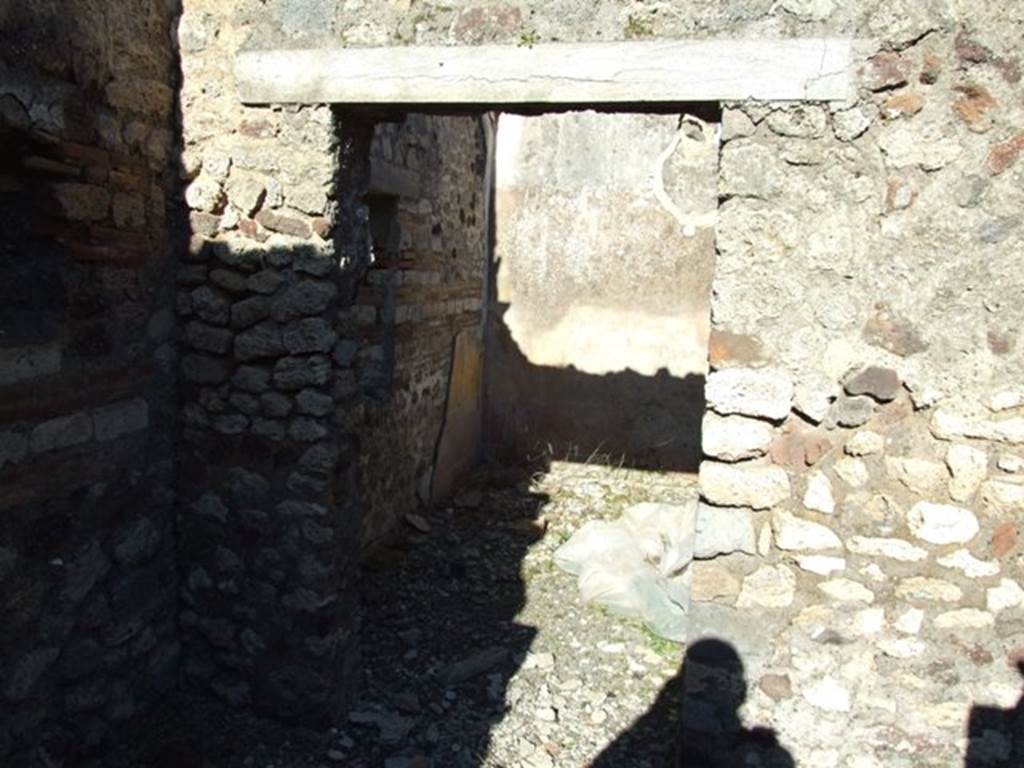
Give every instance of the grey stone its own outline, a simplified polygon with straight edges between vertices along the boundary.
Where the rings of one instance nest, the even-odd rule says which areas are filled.
[[[700,502],[697,511],[697,519],[694,546],[694,558],[707,559],[734,552],[743,552],[753,555],[757,553],[752,514],[750,510],[738,508],[717,508]]]
[[[226,325],[229,319],[230,303],[224,295],[207,285],[203,285],[192,291],[190,295],[192,310],[203,320],[214,325]]]
[[[770,424],[759,420],[738,416],[723,417],[708,411],[704,417],[701,431],[702,449],[705,454],[719,459],[732,462],[764,455],[768,449],[773,437],[773,430]]]
[[[60,345],[54,343],[41,345],[0,348],[0,386],[7,385],[57,373],[61,370],[62,354]]]
[[[316,387],[325,385],[330,379],[331,368],[329,359],[321,354],[302,357],[286,357],[279,360],[274,367],[273,379],[276,387],[285,390],[298,390],[307,387]]]
[[[231,293],[241,293],[246,290],[247,280],[246,276],[233,270],[221,269],[214,269],[209,272],[208,277],[209,281],[215,285]]]
[[[347,367],[351,365],[356,355],[358,348],[356,342],[349,340],[339,340],[336,344],[332,352],[332,357],[339,367]]]
[[[231,308],[231,327],[237,330],[245,329],[264,319],[269,315],[270,307],[270,300],[263,296],[254,296],[235,303]]]
[[[207,590],[212,588],[213,583],[206,569],[198,566],[190,570],[186,580],[186,584],[188,588],[194,592],[199,591]]]
[[[290,323],[284,328],[282,333],[284,344],[288,351],[293,354],[312,352],[330,352],[337,339],[337,334],[327,321],[322,318],[306,318]]]
[[[240,708],[248,705],[251,701],[251,689],[247,682],[240,680],[233,680],[220,676],[211,681],[210,686],[214,693],[233,707]]]
[[[801,138],[816,138],[823,135],[828,125],[828,117],[826,112],[821,106],[807,104],[781,108],[773,111],[767,116],[765,123],[772,132],[782,136]]]
[[[202,351],[220,354],[227,352],[230,348],[233,336],[229,330],[195,321],[192,321],[186,324],[183,335],[184,342],[193,348]]]
[[[107,703],[108,699],[109,682],[104,679],[100,679],[74,687],[64,698],[65,708],[69,714],[80,714],[100,709]]]
[[[90,676],[101,665],[104,654],[104,647],[91,638],[84,638],[73,642],[64,649],[60,661],[60,668],[61,674],[65,679],[76,680]]]
[[[39,424],[31,431],[29,439],[29,445],[33,453],[39,453],[78,445],[90,440],[93,435],[93,420],[87,411],[52,419]]]
[[[263,503],[268,497],[270,490],[270,483],[262,476],[243,467],[231,467],[227,472],[227,479],[225,486],[232,501],[245,505],[255,505]]]
[[[840,141],[852,141],[866,132],[870,126],[873,118],[877,115],[877,111],[871,104],[855,106],[849,109],[837,111],[832,116],[834,133]]]
[[[334,540],[334,532],[333,528],[321,525],[310,518],[306,518],[301,522],[301,527],[303,538],[315,545],[324,545]]]
[[[296,397],[296,404],[299,413],[317,416],[323,416],[328,414],[333,410],[334,402],[331,397],[315,390],[309,389],[303,389]]]
[[[224,360],[206,355],[192,353],[185,355],[182,359],[182,374],[187,381],[202,384],[217,384],[227,380],[231,372],[231,366]]]
[[[240,414],[219,415],[212,420],[211,425],[214,430],[225,435],[237,435],[243,433],[248,427],[250,422],[248,417]]]
[[[261,415],[262,411],[260,400],[252,395],[244,393],[236,392],[229,397],[229,404],[242,413],[249,416],[257,416]]]
[[[240,240],[212,243],[213,251],[218,261],[231,268],[247,274],[255,272],[262,268],[264,259],[269,257],[262,247],[244,245]]]
[[[264,392],[269,388],[270,376],[270,371],[264,368],[246,365],[239,367],[231,378],[231,382],[234,386],[251,393],[259,393]]]
[[[280,357],[286,353],[280,331],[276,324],[270,321],[265,321],[240,333],[234,340],[234,356],[241,361],[250,361],[262,358]]]
[[[332,594],[326,595],[320,595],[309,589],[301,588],[281,597],[281,602],[284,607],[294,611],[300,611],[315,614],[337,601],[337,596]]]
[[[206,264],[182,264],[178,269],[175,280],[179,286],[184,286],[188,288],[195,288],[206,283],[206,278],[207,268]]]
[[[231,203],[237,207],[245,216],[250,217],[259,207],[265,197],[266,191],[265,185],[258,179],[246,174],[233,174],[227,183],[226,190]]]
[[[2,582],[14,571],[18,558],[17,552],[12,548],[4,546],[0,546],[0,582]]]
[[[222,546],[217,546],[215,553],[215,560],[218,570],[223,573],[238,573],[244,571],[244,563],[234,552],[227,548]]]
[[[326,310],[337,295],[337,289],[335,285],[311,280],[304,280],[288,288],[273,304],[271,308],[271,316],[279,322],[286,322],[300,317],[317,315],[322,313]]]
[[[325,277],[337,268],[337,262],[330,254],[320,253],[308,250],[304,250],[295,257],[293,263],[294,269],[298,272],[303,272],[318,277]]]
[[[161,534],[150,518],[143,517],[133,523],[119,536],[115,539],[113,547],[113,557],[118,564],[126,567],[138,565],[152,558],[158,550],[162,540]]]
[[[219,413],[226,410],[226,403],[222,394],[223,390],[219,388],[204,387],[200,390],[198,401],[201,406],[208,412]]]
[[[893,369],[877,366],[869,366],[855,373],[844,381],[843,386],[846,393],[853,396],[862,395],[867,395],[881,402],[888,402],[894,399],[900,390],[901,384],[898,374]]]
[[[28,454],[29,443],[28,439],[23,433],[10,431],[0,432],[0,468],[3,468],[5,464],[10,463],[14,464],[22,460]]]
[[[266,269],[249,276],[247,283],[247,289],[252,292],[266,295],[273,294],[284,282],[284,278],[278,271],[271,269]]]
[[[323,505],[297,500],[286,500],[278,504],[275,508],[275,512],[282,517],[291,518],[302,518],[311,517],[326,518],[328,514],[327,508]]]
[[[65,566],[65,585],[62,592],[63,597],[74,603],[81,601],[107,573],[111,564],[97,541],[92,541],[77,553]]]
[[[1005,216],[986,221],[978,230],[978,240],[987,244],[998,244],[1003,242],[1008,239],[1013,230],[1020,226],[1022,220],[1020,216]]]
[[[321,439],[327,435],[328,431],[319,420],[306,416],[299,416],[292,419],[289,425],[288,434],[291,439],[300,442],[315,442]]]
[[[473,678],[504,662],[508,655],[508,651],[500,646],[484,650],[450,665],[441,673],[440,678],[446,685],[457,685]]]
[[[138,398],[128,399],[97,408],[93,412],[94,434],[97,441],[105,441],[115,439],[121,436],[145,429],[149,424],[149,406],[145,399]]]
[[[196,625],[199,630],[214,647],[230,649],[234,647],[234,640],[236,628],[232,622],[224,618],[200,618]]]
[[[784,565],[763,565],[756,571],[745,578],[736,604],[738,608],[762,607],[767,608],[784,608],[792,604],[795,595],[796,579],[791,569]]]
[[[20,702],[27,698],[32,689],[38,680],[56,660],[61,652],[56,648],[39,648],[23,656],[14,664],[4,687],[4,694],[7,699],[14,702]]]
[[[722,150],[719,180],[719,191],[721,195],[730,195],[769,199],[780,193],[784,183],[784,177],[777,151],[773,148],[751,140],[729,142]]]
[[[189,506],[195,513],[207,517],[211,517],[223,523],[227,521],[228,515],[228,509],[225,505],[220,497],[212,492],[207,492]]]
[[[307,471],[317,474],[328,474],[334,471],[338,458],[338,451],[326,443],[320,443],[307,449],[299,459],[299,465]]]
[[[907,516],[907,521],[911,531],[916,537],[933,544],[941,545],[957,543],[967,543],[976,536],[980,528],[976,516],[969,510],[956,506],[920,501],[913,506]]]
[[[289,491],[294,494],[301,497],[313,499],[320,498],[327,492],[328,488],[326,480],[321,477],[314,477],[301,472],[291,472],[286,481],[286,486]]]
[[[276,420],[261,418],[253,419],[252,426],[253,433],[274,441],[280,441],[284,439],[285,435],[285,425],[281,422]]]
[[[778,420],[784,419],[789,413],[793,395],[792,382],[786,374],[769,369],[730,368],[713,372],[708,376],[705,392],[708,407],[722,415],[736,414]]]
[[[271,418],[282,418],[287,416],[291,411],[293,406],[290,398],[282,394],[274,392],[266,392],[260,396],[260,400],[264,415]]]
[[[838,549],[842,549],[842,544],[839,538],[833,530],[823,525],[807,520],[798,518],[788,512],[780,511],[775,514],[772,525],[775,535],[775,543],[780,549],[797,551]]]
[[[701,495],[713,505],[745,507],[760,509],[770,508],[790,497],[790,483],[787,473],[782,468],[771,466],[732,465],[709,461],[703,461],[700,467],[699,476]]]
[[[850,428],[861,426],[871,419],[874,414],[875,404],[871,398],[864,396],[851,397],[847,396],[841,396],[834,402],[824,423],[827,428],[833,428],[837,425]]]

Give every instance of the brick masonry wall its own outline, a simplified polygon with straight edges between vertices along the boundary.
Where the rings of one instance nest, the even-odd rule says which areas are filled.
[[[482,129],[477,118],[410,115],[403,123],[377,125],[371,151],[371,218],[381,217],[373,261],[347,318],[359,346],[356,368],[365,397],[359,421],[350,427],[360,435],[361,496],[365,507],[363,541],[369,543],[385,535],[401,517],[429,500],[436,448],[444,421],[455,336],[460,332],[479,333],[485,259],[484,174],[485,152]]]
[[[175,211],[174,124],[176,61],[170,30],[174,5],[160,2],[111,2],[96,10],[82,3],[14,2],[0,9],[0,623],[0,762],[10,765],[74,762],[174,685],[180,648],[175,635],[176,578],[173,527],[175,368],[173,299],[174,245],[180,240]]]

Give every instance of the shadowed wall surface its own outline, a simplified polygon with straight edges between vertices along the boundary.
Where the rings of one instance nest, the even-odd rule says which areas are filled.
[[[703,408],[702,379],[706,370],[715,200],[716,140],[713,128],[670,115],[607,114],[580,112],[531,117],[503,114],[498,125],[495,162],[494,291],[490,330],[488,440],[504,457],[521,456],[540,447],[585,459],[593,452],[640,466],[694,470],[699,456],[699,419]]]

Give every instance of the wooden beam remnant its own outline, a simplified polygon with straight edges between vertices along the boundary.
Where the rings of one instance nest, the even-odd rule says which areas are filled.
[[[833,101],[847,98],[851,42],[843,39],[791,39],[779,40],[632,41],[628,42],[538,44],[532,47],[519,46],[340,48],[248,51],[237,54],[235,71],[241,101],[248,104],[285,103],[331,103],[364,105],[507,105],[661,103],[754,100],[773,101]]]

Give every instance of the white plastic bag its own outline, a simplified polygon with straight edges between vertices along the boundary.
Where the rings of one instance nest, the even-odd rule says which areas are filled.
[[[640,619],[647,627],[660,636],[679,641],[684,641],[689,588],[689,575],[687,567],[692,559],[696,506],[696,498],[690,503],[679,505],[645,503],[632,506],[617,521],[590,521],[553,554],[557,567],[578,576],[578,587],[583,601],[600,604],[617,615]]]

